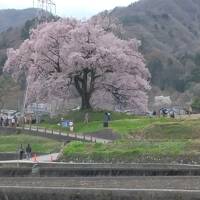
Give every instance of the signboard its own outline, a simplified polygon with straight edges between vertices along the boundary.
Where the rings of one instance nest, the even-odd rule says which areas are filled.
[[[61,126],[65,128],[72,127],[73,126],[73,122],[70,120],[64,120],[61,122]]]
[[[50,112],[50,108],[49,104],[39,103],[34,103],[30,105],[27,107],[27,112],[30,113],[34,113],[38,112],[43,113],[49,113]]]
[[[65,128],[69,127],[69,121],[67,120],[65,120],[61,122],[61,126]]]

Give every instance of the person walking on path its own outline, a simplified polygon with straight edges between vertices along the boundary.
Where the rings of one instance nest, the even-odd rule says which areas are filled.
[[[109,117],[107,112],[104,113],[104,118],[103,127],[108,127],[108,125]]]
[[[19,150],[19,159],[22,160],[24,156],[24,149],[22,143]]]
[[[0,119],[0,126],[3,126],[3,116],[1,114]]]
[[[29,161],[31,157],[32,148],[31,150],[31,147],[29,143],[26,148],[26,157]]]
[[[11,120],[12,128],[16,127],[15,126],[15,122],[16,123],[14,116]]]
[[[87,123],[85,124],[89,123],[89,115],[86,111],[84,118],[84,123]]]

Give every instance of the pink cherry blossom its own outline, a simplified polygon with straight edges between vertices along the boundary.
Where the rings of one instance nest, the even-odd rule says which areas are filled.
[[[145,65],[145,61],[138,49],[141,43],[135,39],[129,40],[123,40],[119,38],[112,33],[107,31],[97,23],[98,19],[96,21],[92,20],[86,22],[82,22],[71,19],[64,19],[56,22],[46,23],[38,26],[32,33],[29,39],[25,41],[17,50],[12,49],[8,50],[8,59],[4,67],[4,71],[10,74],[17,81],[22,74],[25,74],[27,83],[27,93],[26,104],[38,101],[46,102],[50,102],[53,98],[68,99],[76,97],[80,97],[82,102],[82,109],[92,108],[100,108],[113,109],[118,108],[122,110],[130,109],[138,114],[147,110],[148,99],[147,92],[150,88],[149,82],[150,74]]]

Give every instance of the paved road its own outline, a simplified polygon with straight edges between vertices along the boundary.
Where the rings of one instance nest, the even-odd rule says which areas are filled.
[[[35,155],[32,159],[33,162],[53,162],[57,160],[59,155],[59,153],[53,153],[51,154],[39,156],[36,155],[36,158]]]
[[[58,188],[62,187],[71,188],[105,188],[109,189],[109,188],[134,189],[151,189],[168,190],[172,190],[176,189],[181,190],[200,190],[200,177],[75,177],[61,178],[63,177],[55,178],[41,178],[33,177],[25,178],[19,177],[21,178],[2,178],[0,182],[0,187],[7,186],[30,187],[53,187]]]

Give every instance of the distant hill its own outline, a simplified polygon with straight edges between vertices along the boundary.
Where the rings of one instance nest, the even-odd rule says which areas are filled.
[[[115,17],[118,18],[123,25],[129,38],[135,37],[142,41],[142,45],[141,50],[147,61],[148,68],[150,69],[152,76],[152,84],[159,87],[162,90],[168,90],[171,88],[180,92],[184,92],[192,87],[192,86],[200,83],[200,0],[141,0],[138,2],[134,3],[127,7],[115,8],[110,14]],[[200,93],[200,86],[199,91]]]
[[[35,9],[15,10],[11,9],[13,10],[0,10],[0,83],[4,85],[6,85],[7,90],[4,94],[2,97],[2,95],[1,86],[0,89],[0,99],[4,99],[4,107],[7,108],[12,109],[16,109],[20,107],[22,105],[23,93],[25,86],[25,81],[22,80],[20,84],[18,85],[12,81],[12,80],[7,77],[3,77],[2,70],[5,62],[7,58],[6,53],[8,48],[18,48],[23,41],[29,37],[29,32],[31,28],[35,26],[36,22],[36,14],[37,10]],[[38,19],[36,23],[39,23]]]
[[[141,51],[144,55],[146,59],[147,65],[152,75],[152,80],[153,90],[159,88],[159,92],[155,91],[156,92],[150,95],[157,95],[160,91],[167,95],[171,95],[171,91],[176,92],[175,100],[184,98],[180,94],[187,96],[187,101],[191,100],[191,94],[195,96],[200,96],[200,0],[140,0],[138,3],[134,3],[127,7],[120,7],[116,8],[110,12],[110,15],[119,19],[125,30],[128,38],[136,38],[142,41]],[[0,10],[0,73],[6,59],[6,49],[12,47],[17,48],[29,35],[29,30],[33,25],[37,10],[35,9],[28,9],[24,10]]]
[[[28,20],[35,18],[36,16],[37,9],[32,8],[28,8],[30,9],[18,10],[12,9],[0,10],[0,32],[5,31],[9,28],[12,27],[17,27],[21,26]]]
[[[6,52],[8,48],[18,48],[21,43],[28,37],[29,33],[29,29],[32,25],[33,24],[33,20],[36,16],[37,9],[29,9],[20,10],[10,9],[4,10],[0,10],[0,76],[2,73],[2,68],[7,58],[6,57]]]
[[[6,53],[8,48],[13,48],[17,49],[21,44],[23,41],[29,37],[30,30],[34,27],[39,23],[43,23],[42,22],[47,19],[42,18],[38,19],[36,18],[36,14],[37,10],[35,9],[27,9],[23,10],[0,10],[0,84],[3,84],[7,86],[8,90],[4,95],[5,96],[1,97],[1,85],[0,88],[0,100],[2,97],[5,101],[5,108],[15,109],[19,108],[22,104],[23,94],[25,87],[26,83],[24,77],[22,77],[20,82],[19,84],[13,83],[13,82],[10,78],[6,76],[4,77],[2,73],[2,70],[4,65],[7,58],[7,57]],[[57,20],[60,18],[57,16],[52,16],[49,12],[48,15],[48,21]]]

